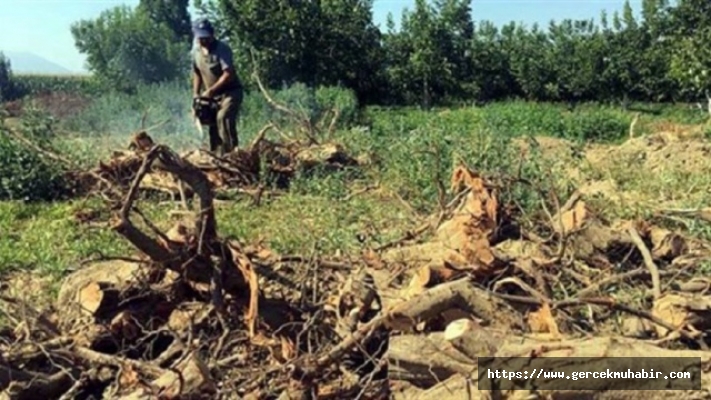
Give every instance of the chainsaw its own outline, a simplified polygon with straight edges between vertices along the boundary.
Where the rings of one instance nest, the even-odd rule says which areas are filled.
[[[192,106],[194,113],[194,119],[197,130],[203,140],[204,140],[205,136],[203,129],[203,125],[211,125],[215,123],[219,106],[217,102],[214,99],[206,97],[194,97]]]

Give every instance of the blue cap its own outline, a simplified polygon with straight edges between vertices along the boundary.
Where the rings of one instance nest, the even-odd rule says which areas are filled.
[[[196,38],[204,38],[213,36],[214,30],[210,22],[206,19],[198,19],[193,25],[193,33]]]

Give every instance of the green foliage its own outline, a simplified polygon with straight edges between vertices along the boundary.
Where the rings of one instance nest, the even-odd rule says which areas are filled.
[[[66,193],[68,185],[64,178],[65,171],[63,166],[17,140],[6,131],[3,125],[0,125],[0,200],[22,200],[28,202],[59,199],[63,197]],[[51,121],[40,112],[28,110],[22,121],[20,131],[22,135],[36,143],[44,144],[48,143],[51,135]]]
[[[487,107],[483,121],[483,126],[495,132],[509,136],[530,135],[542,135],[582,141],[611,141],[620,139],[627,134],[631,118],[612,109],[604,107],[581,107],[571,112],[558,105],[541,103],[510,102],[512,103],[494,104]]]
[[[133,92],[139,85],[169,81],[185,76],[189,70],[189,44],[176,39],[173,29],[165,23],[155,21],[144,6],[134,10],[126,6],[118,6],[103,12],[96,20],[82,20],[72,25],[71,30],[77,47],[81,53],[86,54],[89,67],[96,77],[106,88],[122,91]]]
[[[199,2],[198,6],[214,17],[221,32],[225,33],[234,47],[239,76],[249,77],[256,66],[265,84],[272,87],[290,86],[298,82],[311,86],[345,86],[355,91],[361,99],[381,92],[382,85],[380,70],[383,51],[379,44],[381,34],[372,21],[372,0],[332,0],[317,2],[290,2],[285,7],[283,2],[267,0],[220,0],[212,2]],[[254,51],[256,65],[250,57]]]
[[[189,0],[140,0],[138,7],[138,12],[145,13],[155,24],[163,24],[169,28],[174,39],[179,42],[187,44],[191,43],[191,26],[190,15],[188,11]]]
[[[473,22],[470,0],[415,1],[413,10],[402,11],[400,28],[396,30],[391,15],[384,33],[373,24],[372,0],[332,0],[317,2],[286,2],[263,0],[195,0],[197,13],[212,20],[218,36],[233,45],[238,74],[248,87],[255,88],[250,78],[255,68],[268,88],[277,89],[303,83],[309,87],[340,86],[353,90],[361,104],[418,105],[425,107],[521,98],[536,101],[577,103],[586,102],[621,102],[625,108],[632,102],[691,101],[711,88],[711,52],[705,50],[711,37],[711,9],[705,0],[682,0],[670,7],[668,0],[642,0],[642,15],[635,15],[628,1],[621,12],[608,17],[604,12],[599,20],[552,20],[547,29],[511,22],[498,28],[488,21]],[[119,7],[108,10],[95,20],[78,22],[71,27],[78,49],[88,57],[89,65],[105,88],[133,91],[141,84],[186,79],[189,67],[188,53],[190,42],[188,1],[141,0],[137,8]]]
[[[0,103],[7,101],[11,101],[16,99],[22,95],[22,88],[18,86],[16,77],[13,77],[10,60],[0,51]]]

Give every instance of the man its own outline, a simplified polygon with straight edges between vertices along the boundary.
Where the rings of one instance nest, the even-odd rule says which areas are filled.
[[[193,56],[193,96],[210,98],[216,101],[218,105],[216,120],[209,124],[210,151],[223,155],[230,152],[238,146],[238,135],[236,125],[243,98],[243,86],[235,71],[232,50],[226,43],[215,38],[213,27],[207,19],[200,19],[193,25],[193,33],[198,45]]]

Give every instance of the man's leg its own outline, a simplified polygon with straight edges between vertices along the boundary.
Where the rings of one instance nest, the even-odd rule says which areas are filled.
[[[214,153],[219,151],[221,148],[222,142],[220,138],[220,133],[217,124],[209,124],[209,138],[210,152]]]
[[[217,127],[219,132],[219,136],[222,142],[222,149],[224,154],[231,152],[234,148],[238,146],[238,138],[236,129],[236,125],[238,113],[238,104],[233,97],[227,96],[221,101],[219,110],[217,116]]]

